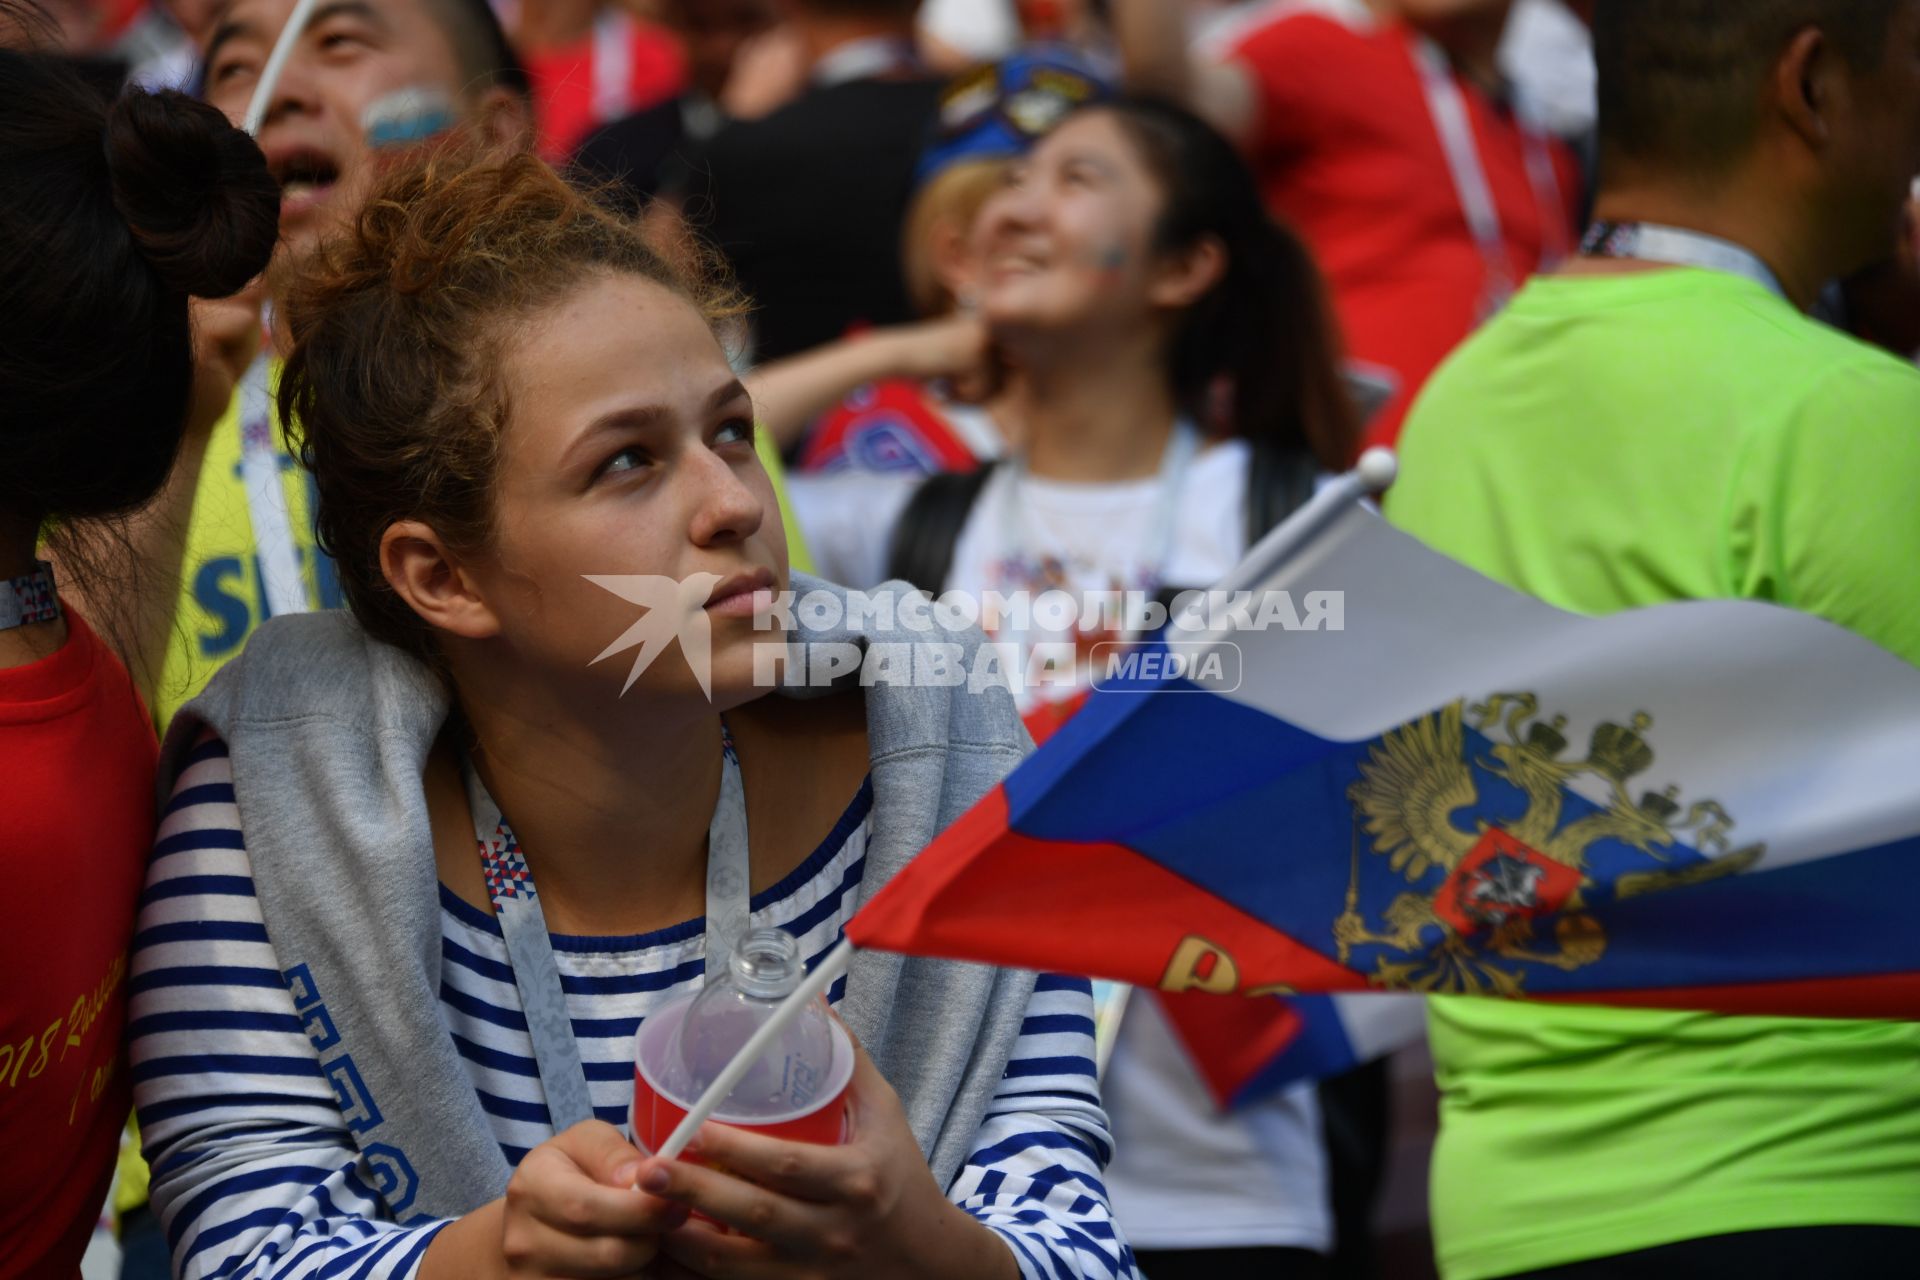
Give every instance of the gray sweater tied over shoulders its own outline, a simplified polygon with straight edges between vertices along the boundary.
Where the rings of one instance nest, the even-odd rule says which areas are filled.
[[[160,782],[168,789],[203,728],[217,734],[229,748],[238,811],[269,938],[325,1071],[396,1220],[458,1216],[501,1195],[511,1174],[440,1014],[441,928],[437,872],[422,779],[427,756],[450,710],[445,685],[419,661],[367,635],[348,614],[335,612],[272,619],[176,719],[165,742]],[[1035,980],[1031,973],[881,953],[858,954],[839,1011],[902,1099],[911,1127],[942,1187],[958,1175],[1015,1044]],[[1006,688],[975,690],[959,687],[917,688],[878,684],[865,690],[873,787],[872,830],[860,892],[864,903],[936,835],[1002,779],[1030,747]],[[970,665],[980,634],[807,626],[797,620],[793,641],[963,645]],[[795,574],[795,592],[841,589]]]

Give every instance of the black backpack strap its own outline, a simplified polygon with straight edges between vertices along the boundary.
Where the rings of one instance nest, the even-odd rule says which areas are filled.
[[[1249,549],[1281,522],[1309,501],[1314,492],[1319,464],[1305,451],[1281,450],[1262,442],[1251,444],[1247,482],[1246,513],[1247,544]]]
[[[1314,494],[1318,473],[1318,462],[1309,453],[1278,450],[1267,444],[1257,442],[1250,445],[1245,500],[1245,528],[1247,548],[1251,548],[1275,527],[1307,502]],[[1153,598],[1170,611],[1175,600],[1185,591],[1206,589],[1199,585],[1164,584]]]
[[[906,581],[931,595],[943,591],[952,570],[957,543],[973,508],[997,464],[989,460],[971,472],[943,473],[928,477],[909,500],[895,524],[889,545],[887,577]]]

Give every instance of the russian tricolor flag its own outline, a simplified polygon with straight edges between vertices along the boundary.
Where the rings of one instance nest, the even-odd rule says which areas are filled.
[[[1300,996],[1292,1017],[1220,1018],[1246,1034],[1208,1048],[1188,1035],[1216,1092],[1227,1098],[1274,1074],[1323,1073],[1404,1038],[1419,1004],[1376,993],[1452,993],[1797,1016],[1920,1018],[1920,670],[1826,621],[1760,602],[1690,602],[1589,619],[1560,611],[1494,583],[1390,527],[1358,500],[1368,486],[1357,475],[1341,479],[1262,544],[1222,590],[1254,592],[1249,609],[1193,632],[1170,628],[1152,650],[1167,655],[1101,687],[1056,736],[873,898],[848,927],[853,945],[1092,975],[1172,992]],[[1310,592],[1340,592],[1339,629],[1247,628],[1278,591],[1297,606]]]

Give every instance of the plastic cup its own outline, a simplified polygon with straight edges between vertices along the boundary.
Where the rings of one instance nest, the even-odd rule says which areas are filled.
[[[691,993],[667,1004],[643,1021],[635,1041],[635,1093],[630,1116],[631,1135],[637,1147],[650,1154],[663,1145],[697,1099],[679,1097],[662,1085],[662,1065],[673,1048],[674,1034],[695,997]],[[829,1019],[832,1036],[832,1062],[819,1104],[793,1113],[768,1117],[742,1117],[727,1114],[724,1105],[711,1116],[714,1121],[784,1140],[838,1146],[847,1138],[847,1098],[855,1065],[851,1039],[837,1019]]]

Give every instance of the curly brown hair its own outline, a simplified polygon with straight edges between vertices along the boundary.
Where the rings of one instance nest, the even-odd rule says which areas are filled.
[[[687,239],[667,242],[616,210],[602,192],[582,191],[532,155],[499,156],[476,137],[459,136],[410,158],[382,176],[350,231],[323,244],[289,279],[282,310],[293,342],[278,385],[278,408],[318,486],[318,542],[335,559],[348,606],[370,634],[437,665],[438,653],[427,624],[393,591],[380,568],[380,540],[395,521],[417,520],[431,527],[455,553],[481,550],[489,540],[501,437],[511,409],[499,371],[515,329],[595,276],[626,272],[684,296],[713,324],[743,309],[706,252]]]

